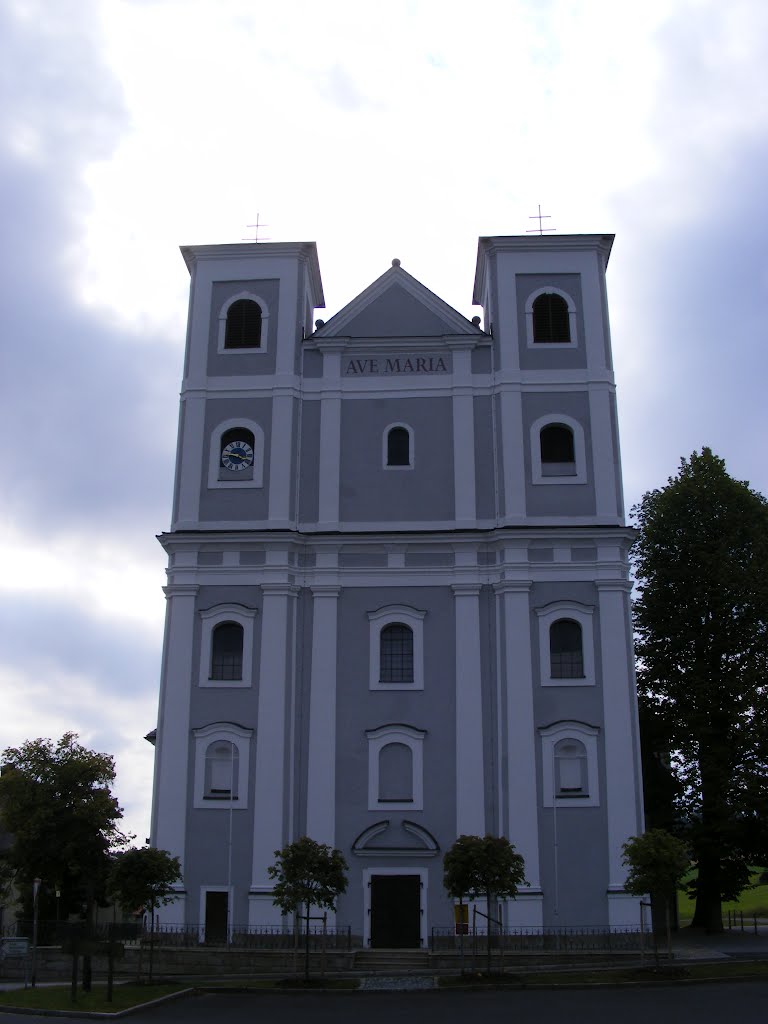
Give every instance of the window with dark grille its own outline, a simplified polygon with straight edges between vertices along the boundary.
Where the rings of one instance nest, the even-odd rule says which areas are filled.
[[[540,454],[542,466],[553,464],[563,465],[575,463],[574,437],[571,429],[563,424],[551,424],[542,428],[540,435]]]
[[[387,439],[387,466],[410,466],[410,436],[408,430],[402,427],[394,427],[388,432]]]
[[[212,636],[211,680],[242,680],[243,648],[243,628],[239,623],[227,622],[218,625],[214,628]]]
[[[586,749],[581,741],[573,739],[563,739],[556,744],[554,752],[556,775],[556,787],[557,795],[561,797],[584,797],[588,796]]]
[[[539,296],[534,300],[532,309],[533,317],[533,343],[567,343],[571,342],[569,312],[567,303],[561,296],[554,293],[546,293]]]
[[[579,623],[571,619],[561,619],[552,624],[549,631],[551,677],[572,679],[584,677],[582,631]]]
[[[409,627],[401,623],[394,623],[383,627],[380,636],[380,663],[381,683],[409,683],[414,681],[413,666],[413,633]]]
[[[238,793],[238,780],[239,752],[236,745],[228,741],[217,741],[208,747],[206,751],[205,780],[205,797],[211,799],[237,799]]]
[[[258,348],[261,344],[262,314],[261,308],[256,301],[245,299],[241,299],[232,303],[227,312],[224,346],[226,349],[239,348]]]

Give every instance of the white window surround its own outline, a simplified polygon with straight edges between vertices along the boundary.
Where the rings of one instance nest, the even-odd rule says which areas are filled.
[[[247,419],[231,419],[218,424],[212,432],[210,442],[208,488],[261,488],[263,484],[264,456],[265,448],[264,432],[260,425],[254,421]],[[221,439],[226,432],[236,428],[247,430],[253,434],[254,442],[254,461],[251,477],[245,480],[239,479],[233,473],[233,479],[220,479],[221,457]]]
[[[572,601],[557,601],[535,609],[538,618],[539,656],[542,686],[594,686],[596,682],[594,658],[593,607]],[[582,634],[583,677],[569,678],[553,678],[551,666],[550,647],[550,628],[553,623],[562,619],[572,619],[580,625]]]
[[[250,609],[238,604],[222,604],[200,612],[201,626],[201,645],[199,686],[219,689],[224,688],[240,688],[252,686],[255,609]],[[212,642],[214,627],[225,622],[235,622],[243,627],[242,678],[239,680],[219,680],[210,678],[212,658]]]
[[[578,721],[561,721],[539,730],[542,747],[542,791],[544,807],[599,807],[598,756],[597,744],[599,729]],[[579,796],[556,796],[555,747],[563,739],[576,740],[583,744],[586,754],[586,775],[587,793]]]
[[[423,810],[423,741],[427,731],[398,723],[385,725],[373,730],[366,730],[368,741],[368,810],[403,810],[418,811]],[[381,749],[392,743],[400,743],[410,749],[412,758],[412,800],[402,802],[379,799],[379,760]]]
[[[231,355],[260,355],[267,351],[269,313],[267,304],[264,299],[255,293],[247,291],[243,291],[228,298],[220,309],[218,319],[218,330],[217,349],[218,353],[226,356]],[[261,323],[261,334],[259,347],[224,348],[227,317],[229,309],[238,300],[248,300],[256,302],[261,309],[262,318]]]
[[[576,305],[570,294],[555,286],[546,286],[538,289],[530,294],[527,298],[525,304],[526,333],[527,347],[542,350],[572,349],[578,347]],[[536,299],[543,294],[555,294],[564,299],[568,307],[570,336],[571,340],[567,342],[534,342],[533,331],[533,305]]]
[[[413,469],[415,464],[414,431],[408,424],[401,422],[395,422],[386,426],[383,432],[382,439],[382,468],[388,471],[408,471]],[[389,465],[387,460],[388,458],[388,440],[389,432],[395,428],[401,428],[407,431],[409,438],[409,463],[406,465]]]
[[[583,426],[578,421],[567,415],[556,413],[551,413],[540,417],[530,425],[530,452],[533,484],[563,485],[582,484],[587,483],[586,464],[586,450]],[[572,430],[573,436],[575,463],[575,473],[568,475],[545,475],[542,468],[540,435],[543,428],[560,423]]]
[[[229,722],[218,722],[192,731],[195,739],[194,807],[218,810],[224,809],[245,810],[248,805],[248,792],[250,741],[253,731]],[[210,745],[218,741],[231,742],[238,750],[237,799],[205,799],[206,775],[206,754]]]
[[[409,606],[397,605],[390,605],[369,613],[369,690],[424,690],[423,655],[423,623],[426,613]],[[413,682],[382,682],[380,661],[381,645],[381,632],[388,624],[401,623],[411,628],[413,636]]]

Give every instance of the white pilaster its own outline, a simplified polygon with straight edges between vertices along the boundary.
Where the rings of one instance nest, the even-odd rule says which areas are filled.
[[[524,453],[527,442],[523,432],[522,399],[520,391],[505,391],[499,395],[501,427],[500,436],[502,455],[504,509],[503,522],[519,523],[526,517],[526,486]]]
[[[200,517],[200,500],[203,477],[203,468],[207,465],[206,450],[206,440],[204,436],[205,398],[199,394],[189,394],[182,397],[179,426],[179,455],[177,465],[177,485],[175,523],[176,527],[198,522]]]
[[[268,480],[269,493],[268,514],[271,526],[291,526],[290,508],[292,489],[293,461],[293,428],[294,401],[288,388],[282,392],[277,387],[273,393],[269,475]]]
[[[188,763],[190,736],[190,709],[192,680],[197,677],[192,659],[197,587],[193,585],[172,585],[164,588],[167,600],[164,652],[155,759],[155,784],[151,838],[152,846],[167,850],[180,858],[183,873],[185,865],[185,842],[187,809],[189,800],[187,772],[181,768]],[[165,919],[175,921],[184,921],[184,899],[179,899],[165,909]]]
[[[474,525],[477,516],[476,507],[474,404],[471,382],[471,351],[467,349],[453,348],[453,433],[455,518],[457,528]]]
[[[297,588],[283,583],[263,583],[262,633],[255,763],[253,857],[251,891],[249,899],[250,909],[250,924],[280,924],[281,912],[271,903],[272,884],[267,870],[274,862],[274,851],[283,848],[285,833],[286,778],[285,772],[286,718],[286,693],[288,685],[288,666],[290,603],[296,600]]]
[[[635,697],[629,612],[630,583],[618,581],[596,581],[599,597],[600,621],[600,640],[603,678],[605,775],[606,779],[606,815],[608,824],[609,892],[622,893],[627,870],[622,864],[622,844],[631,836],[639,834],[643,827],[642,800],[638,768],[638,737],[634,728]],[[621,901],[609,904],[618,908]]]
[[[590,426],[596,509],[596,516],[602,520],[616,520],[620,513],[617,485],[618,461],[617,454],[614,450],[610,398],[609,392],[605,388],[598,389],[593,385],[589,392]]]
[[[318,520],[321,527],[326,529],[338,527],[341,445],[341,398],[340,383],[341,349],[329,349],[324,346],[323,354],[324,390],[321,400],[320,419],[320,430],[319,503]]]
[[[335,846],[335,809],[336,717],[337,622],[340,586],[311,586],[313,597],[313,628],[309,718],[307,806],[306,834],[317,842]]]
[[[494,586],[498,599],[498,631],[504,635],[504,657],[503,676],[506,693],[506,745],[507,763],[505,823],[507,836],[525,860],[525,874],[531,893],[526,902],[528,911],[535,915],[535,896],[540,888],[540,873],[538,823],[538,796],[536,760],[531,637],[530,582],[506,580]]]
[[[453,584],[455,605],[456,695],[456,792],[457,834],[484,836],[486,830],[483,744],[480,627],[479,600],[480,584]]]

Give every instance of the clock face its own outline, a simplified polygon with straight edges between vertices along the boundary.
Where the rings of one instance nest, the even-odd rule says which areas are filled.
[[[244,470],[252,466],[254,461],[254,453],[252,448],[246,441],[236,440],[226,445],[222,451],[221,458],[221,465],[228,470],[237,472]]]

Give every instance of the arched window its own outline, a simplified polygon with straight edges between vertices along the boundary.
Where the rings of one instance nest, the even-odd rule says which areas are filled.
[[[534,300],[532,309],[533,317],[533,343],[555,343],[566,344],[571,342],[570,321],[568,304],[560,295],[553,293],[543,293]]]
[[[409,467],[412,463],[410,432],[404,427],[396,426],[388,430],[386,442],[386,466],[401,466]]]
[[[223,432],[220,439],[220,475],[222,479],[237,478],[241,474],[248,477],[252,475],[255,457],[255,442],[253,432],[245,428],[235,427]]]
[[[555,621],[551,624],[549,632],[551,678],[564,679],[584,678],[584,666],[582,632],[581,625],[573,619],[566,618]]]
[[[402,623],[396,622],[385,626],[381,631],[380,638],[380,683],[412,683],[414,679],[413,634],[410,627]]]
[[[587,763],[587,753],[584,743],[577,739],[565,738],[558,741],[554,746],[555,774],[555,790],[558,798],[576,798],[589,796]]]
[[[403,724],[388,724],[365,732],[368,738],[368,809],[405,810],[423,810],[424,739],[428,735],[425,731]]]
[[[413,802],[413,753],[409,746],[400,742],[390,742],[380,748],[379,755],[379,773],[378,778],[379,790],[378,803],[401,802]]]
[[[234,622],[222,622],[214,627],[211,644],[211,663],[210,680],[241,680],[243,665],[243,645],[244,635],[243,626]]]
[[[540,448],[541,470],[543,476],[557,476],[574,475],[576,470],[574,439],[573,431],[569,427],[559,423],[555,423],[542,427],[540,434]]]
[[[262,311],[258,303],[249,299],[238,299],[230,305],[227,311],[224,344],[224,349],[253,348],[261,347]]]
[[[236,800],[238,796],[239,750],[235,744],[226,740],[217,740],[207,747],[205,755],[205,799],[219,799]]]

